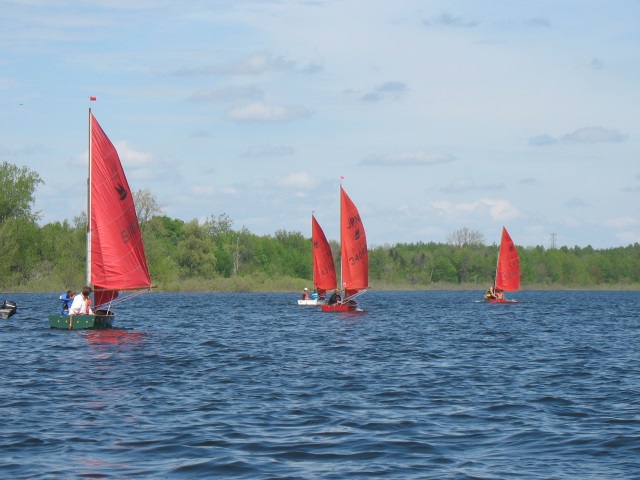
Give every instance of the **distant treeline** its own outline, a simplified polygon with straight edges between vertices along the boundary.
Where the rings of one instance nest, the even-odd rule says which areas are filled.
[[[311,239],[298,232],[277,231],[272,235],[254,235],[245,228],[234,230],[230,219],[224,214],[201,223],[195,220],[187,222],[165,216],[154,216],[141,224],[152,279],[163,291],[293,291],[312,284]],[[4,291],[55,291],[70,288],[78,289],[84,284],[85,266],[86,217],[82,216],[72,224],[66,221],[47,224],[41,227],[27,220],[7,219],[0,226],[0,247],[4,253],[0,268],[0,285]],[[389,245],[369,250],[371,288],[386,289],[486,288],[493,283],[498,245],[420,242]],[[633,288],[640,285],[640,244],[602,250],[585,247],[551,249],[519,246],[523,288],[561,287],[566,288]],[[340,259],[338,242],[330,241],[338,272]]]
[[[212,216],[203,222],[172,219],[164,214],[149,190],[139,190],[134,196],[152,279],[162,291],[293,291],[312,286],[311,239],[301,233],[278,230],[272,235],[256,235],[243,228],[236,230],[227,214]],[[85,282],[86,238],[87,217],[84,213],[70,221],[38,225],[40,213],[31,211],[36,186],[42,182],[37,173],[3,162],[0,167],[0,288],[4,291],[61,291],[70,288],[78,291]],[[370,271],[370,286],[375,289],[487,288],[493,283],[498,245],[485,245],[480,233],[465,227],[452,233],[446,243],[402,243],[369,249]],[[523,288],[640,288],[640,243],[624,247],[596,250],[589,246],[553,249],[519,246]],[[339,244],[331,242],[337,272],[340,264]]]

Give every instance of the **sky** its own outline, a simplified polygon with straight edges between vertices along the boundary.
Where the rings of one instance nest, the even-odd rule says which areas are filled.
[[[0,161],[30,168],[46,182],[36,188],[34,209],[42,212],[41,224],[72,219],[85,211],[89,106],[118,151],[132,191],[148,189],[168,216],[186,221],[229,215],[236,230],[243,228],[262,236],[284,230],[310,237],[312,211],[329,239],[338,239],[340,183],[358,208],[371,248],[399,243],[446,242],[453,232],[465,227],[480,232],[487,244],[498,243],[504,225],[517,245],[610,248],[640,242],[640,2],[633,0],[515,0],[507,2],[488,0],[181,0],[21,0],[0,2]]]

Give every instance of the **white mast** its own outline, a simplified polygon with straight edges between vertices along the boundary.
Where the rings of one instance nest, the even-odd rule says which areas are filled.
[[[342,178],[345,177],[341,177],[340,188],[339,202],[340,216],[339,214],[340,220],[339,226],[340,236],[340,280],[339,287],[340,293],[342,296],[343,282],[343,257],[342,253],[343,253],[342,247],[344,243],[343,236],[343,220],[342,215],[343,217],[342,206]],[[346,289],[345,291],[345,297],[346,295]]]
[[[501,231],[501,239],[499,245],[497,258],[496,265],[493,288],[494,295],[495,295],[497,286],[497,282],[498,270],[500,262],[500,256],[502,240],[502,236],[504,229],[504,225],[503,227],[503,231]]]
[[[88,147],[88,167],[87,190],[87,243],[86,248],[87,252],[86,259],[86,285],[90,285],[91,279],[91,186],[92,164],[92,120],[91,107],[89,107],[89,124]]]

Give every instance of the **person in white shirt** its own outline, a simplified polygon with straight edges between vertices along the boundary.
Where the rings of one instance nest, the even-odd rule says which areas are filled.
[[[75,295],[73,301],[69,310],[69,315],[77,315],[94,314],[90,307],[91,303],[90,294],[92,290],[90,286],[85,286],[82,290],[81,295]]]

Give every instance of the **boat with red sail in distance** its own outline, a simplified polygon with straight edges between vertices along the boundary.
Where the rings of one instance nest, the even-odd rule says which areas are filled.
[[[368,272],[369,262],[365,229],[358,210],[341,185],[340,190],[340,233],[341,251],[340,268],[341,285],[345,295],[341,301],[333,304],[326,303],[321,306],[323,312],[345,312],[362,311],[358,308],[355,298],[365,292],[368,287]]]
[[[503,296],[503,292],[514,292],[520,289],[520,281],[521,275],[519,257],[516,247],[505,227],[503,228],[496,269],[496,273],[493,288],[488,290],[485,296],[485,301],[493,303],[517,303],[516,301],[508,300]]]
[[[329,242],[327,240],[324,232],[313,214],[312,215],[312,239],[313,279],[314,286],[319,298],[304,300],[299,298],[298,305],[305,305],[314,306],[323,304],[327,290],[334,290],[337,285],[335,266],[334,261]]]
[[[154,286],[151,282],[142,237],[131,191],[124,173],[117,151],[89,109],[88,221],[87,232],[87,285],[92,286],[94,294],[94,315],[66,315],[57,314],[49,315],[50,328],[63,329],[98,329],[111,328],[115,316],[110,306],[130,298],[134,295],[148,291]],[[119,293],[125,291],[137,293],[119,297]]]

